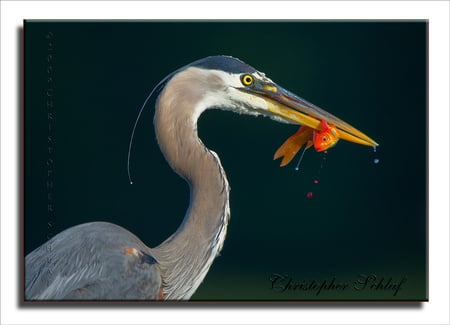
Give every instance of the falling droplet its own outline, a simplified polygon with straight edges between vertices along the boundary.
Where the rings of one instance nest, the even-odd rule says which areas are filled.
[[[313,182],[314,184],[318,184],[320,182],[318,180],[314,180]]]
[[[373,151],[376,152],[376,147],[378,146],[373,146]]]
[[[300,170],[299,169],[299,167],[304,155],[307,148],[306,146],[305,146],[300,157],[298,162],[295,168],[296,171]]]
[[[133,185],[133,183],[134,182],[130,181],[130,185]]]
[[[308,192],[307,194],[307,198],[310,199],[313,197],[313,193],[312,192]]]
[[[376,158],[373,160],[374,164],[377,164],[381,161],[377,158]]]

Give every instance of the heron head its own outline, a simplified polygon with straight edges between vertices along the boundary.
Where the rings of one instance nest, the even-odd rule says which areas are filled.
[[[345,140],[367,146],[378,146],[376,142],[360,131],[333,115],[276,84],[262,73],[238,59],[227,56],[212,56],[197,61],[187,66],[185,70],[194,69],[197,74],[202,75],[203,85],[197,89],[203,93],[202,110],[213,106],[246,114],[258,115],[262,114],[280,122],[304,125],[318,131],[322,130],[322,120],[336,127],[339,133],[339,138]]]

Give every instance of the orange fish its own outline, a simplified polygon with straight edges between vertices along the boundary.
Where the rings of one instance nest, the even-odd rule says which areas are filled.
[[[321,121],[322,131],[316,131],[306,126],[301,126],[297,132],[286,140],[277,150],[274,155],[274,160],[283,157],[280,165],[281,167],[287,165],[294,157],[303,145],[305,144],[305,150],[314,145],[315,150],[319,152],[326,150],[334,146],[339,141],[339,134],[337,128],[329,124],[324,120]]]
[[[313,140],[314,146],[317,152],[324,151],[334,146],[338,142],[339,138],[339,134],[337,128],[331,125],[328,125],[326,121],[321,120],[322,130],[318,132],[316,131],[313,132]]]

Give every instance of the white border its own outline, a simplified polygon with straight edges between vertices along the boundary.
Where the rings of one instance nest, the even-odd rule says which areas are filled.
[[[1,0],[1,324],[120,324],[175,323],[198,324],[240,323],[275,324],[286,323],[337,324],[449,324],[449,189],[449,24],[449,2],[413,1],[384,1],[366,2],[362,1],[278,2],[187,2],[136,2],[106,1],[91,2],[30,1],[6,2]],[[18,29],[22,24],[23,19],[152,19],[156,18],[187,19],[350,19],[430,19],[430,131],[430,162],[429,166],[430,186],[429,190],[430,200],[430,301],[419,308],[373,308],[361,307],[349,308],[338,304],[333,308],[311,308],[306,304],[292,305],[288,308],[256,308],[252,305],[247,308],[194,308],[187,306],[180,308],[107,308],[20,308],[17,289],[20,273],[18,269],[18,196],[18,101],[19,96],[18,49]],[[411,152],[411,160],[415,159],[415,153]]]

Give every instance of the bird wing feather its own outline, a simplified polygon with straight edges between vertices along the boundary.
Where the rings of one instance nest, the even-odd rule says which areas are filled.
[[[26,256],[25,263],[25,300],[158,300],[161,287],[161,275],[157,261],[151,254],[150,249],[146,246],[133,234],[120,226],[104,222],[93,222],[72,227],[62,232]]]

